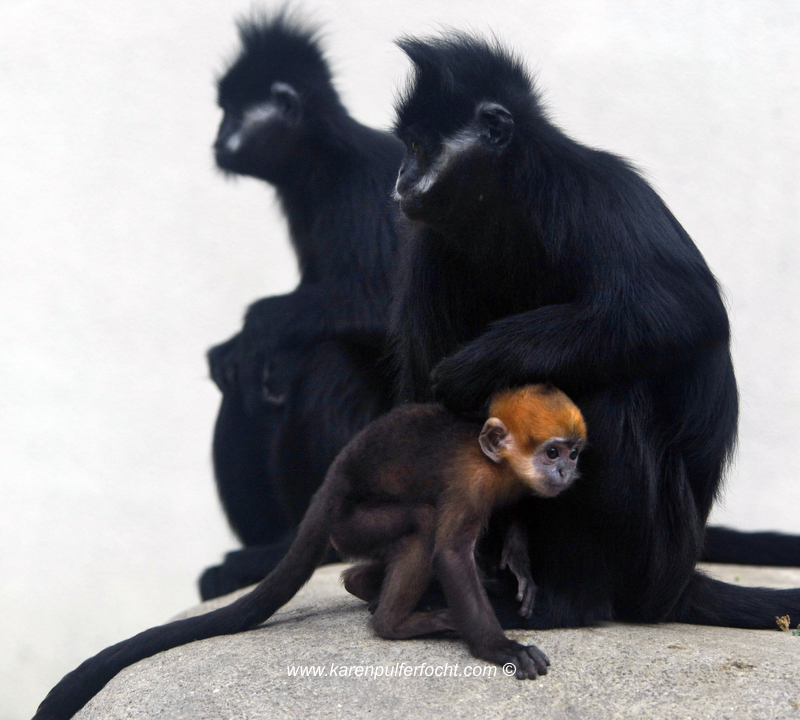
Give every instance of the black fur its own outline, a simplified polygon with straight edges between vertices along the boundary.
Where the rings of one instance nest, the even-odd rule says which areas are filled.
[[[800,592],[752,591],[706,580],[693,569],[703,547],[704,527],[736,440],[738,395],[729,349],[729,323],[717,284],[696,246],[651,187],[624,159],[573,142],[546,118],[532,80],[519,59],[495,43],[455,33],[433,40],[404,39],[399,44],[414,63],[413,82],[398,103],[396,131],[408,148],[397,191],[414,181],[403,177],[435,162],[444,138],[466,127],[486,139],[479,151],[464,153],[422,199],[400,194],[410,249],[394,315],[401,397],[414,402],[437,398],[456,411],[476,411],[500,388],[544,381],[555,383],[574,399],[586,417],[590,443],[582,458],[582,482],[545,505],[533,498],[519,505],[530,536],[532,573],[540,589],[530,627],[580,626],[610,619],[647,622],[677,620],[764,628],[774,626],[775,609],[800,615]],[[496,103],[514,118],[509,144],[500,150],[490,144],[502,113],[482,125],[475,106]],[[510,595],[496,607],[508,626],[521,624]]]
[[[800,566],[800,537],[776,532],[745,532],[723,527],[707,527],[705,540],[701,560],[709,562],[769,566],[792,567]]]
[[[241,52],[219,81],[219,103],[225,114],[215,146],[217,162],[224,171],[258,177],[274,185],[288,223],[302,278],[297,289],[287,295],[259,300],[249,307],[241,333],[208,352],[211,375],[224,393],[214,434],[213,455],[218,491],[231,527],[246,547],[275,543],[299,523],[330,462],[354,433],[392,405],[392,380],[385,363],[388,311],[397,247],[390,193],[404,149],[396,138],[353,121],[340,101],[314,31],[280,12],[274,17],[240,23]],[[205,600],[264,576],[287,548],[285,542],[264,550],[230,555],[223,566],[208,569],[201,580],[201,593]],[[240,127],[247,110],[273,100],[276,81],[291,89],[276,105],[288,114],[256,131],[234,152],[228,142]]]

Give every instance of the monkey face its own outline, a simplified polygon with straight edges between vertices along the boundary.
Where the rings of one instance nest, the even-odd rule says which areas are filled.
[[[463,228],[492,221],[493,212],[486,210],[498,204],[497,199],[508,201],[502,166],[507,165],[516,134],[514,117],[508,106],[489,99],[502,97],[494,72],[496,64],[487,48],[465,41],[476,56],[470,76],[473,86],[467,92],[456,78],[463,69],[459,61],[452,68],[449,61],[452,37],[427,42],[404,37],[398,43],[414,64],[414,79],[398,103],[395,133],[406,144],[407,152],[397,180],[395,196],[404,215],[410,219],[423,222],[445,235],[459,235]]]
[[[580,452],[583,446],[583,440],[574,440],[552,438],[539,445],[531,460],[534,471],[535,480],[531,485],[536,494],[545,497],[553,497],[569,487],[579,476],[577,465]]]
[[[498,105],[483,103],[476,109],[473,119],[459,130],[445,137],[433,133],[426,135],[409,134],[405,138],[407,151],[398,174],[394,195],[404,215],[413,220],[422,221],[434,227],[444,228],[471,222],[473,217],[483,214],[496,191],[496,185],[487,185],[487,177],[497,177],[497,165],[503,151],[510,141],[513,122],[510,115]]]
[[[269,96],[261,101],[248,104],[242,108],[235,106],[223,106],[224,114],[214,146],[216,162],[223,170],[256,176],[273,183],[287,163],[287,157],[291,153],[293,133],[302,120],[302,105],[299,95],[292,86],[282,82],[273,82],[270,88]]]
[[[479,443],[485,456],[498,465],[506,463],[516,477],[526,485],[536,494],[542,497],[554,497],[569,487],[579,476],[577,466],[579,455],[585,443],[581,437],[555,437],[542,441],[509,431],[505,423],[497,417],[491,417],[486,421],[479,437]]]

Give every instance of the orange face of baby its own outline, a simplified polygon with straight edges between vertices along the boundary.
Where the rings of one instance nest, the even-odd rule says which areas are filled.
[[[539,496],[553,497],[569,487],[578,477],[577,462],[586,441],[586,426],[580,410],[564,393],[550,386],[532,385],[500,393],[493,398],[490,407],[490,417],[486,422],[480,436],[480,443],[485,455],[498,464],[506,463],[515,476],[527,485]]]

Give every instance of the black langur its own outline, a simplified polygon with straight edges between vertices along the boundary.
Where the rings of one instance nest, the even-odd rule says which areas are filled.
[[[331,543],[344,555],[370,560],[344,571],[345,588],[360,598],[378,604],[371,621],[379,637],[401,639],[454,630],[466,641],[473,656],[499,664],[513,663],[518,679],[532,679],[547,672],[548,658],[535,646],[526,646],[506,638],[492,609],[476,568],[474,549],[493,508],[509,504],[530,491],[541,498],[555,498],[578,478],[577,460],[586,440],[586,425],[578,408],[557,388],[539,385],[501,392],[492,399],[486,423],[459,417],[437,404],[404,405],[363,429],[336,458],[310,507],[285,558],[254,590],[230,605],[206,614],[152,628],[101,652],[64,677],[41,704],[33,720],[67,720],[123,668],[159,652],[200,639],[245,631],[268,619],[308,581]],[[430,611],[415,610],[424,592],[434,576],[441,584],[449,607]],[[515,558],[527,566],[530,561],[524,548]],[[533,589],[532,578],[518,575],[518,581]]]
[[[257,177],[273,185],[288,223],[301,274],[299,286],[287,295],[264,298],[249,306],[241,333],[208,352],[211,374],[223,394],[214,434],[213,462],[219,494],[231,527],[247,548],[229,555],[224,566],[208,569],[201,580],[201,594],[207,599],[262,579],[287,549],[291,538],[280,538],[299,523],[330,462],[351,437],[369,421],[392,406],[392,380],[382,362],[387,352],[388,307],[397,251],[391,191],[403,153],[402,143],[390,134],[365,127],[351,118],[339,99],[315,33],[281,11],[272,17],[240,23],[241,52],[218,82],[218,102],[224,113],[214,147],[217,165],[226,172]]]
[[[770,590],[733,586],[708,578],[694,568],[703,548],[705,524],[736,441],[738,394],[729,348],[730,324],[716,281],[694,243],[648,183],[624,159],[574,142],[547,119],[532,80],[519,59],[495,42],[455,32],[431,39],[404,38],[399,44],[413,62],[413,78],[397,105],[396,132],[408,148],[395,186],[409,245],[394,315],[401,398],[419,403],[437,399],[455,411],[476,411],[500,388],[548,381],[563,389],[581,409],[592,432],[592,444],[581,461],[584,481],[549,506],[524,498],[518,505],[532,547],[531,572],[539,588],[531,618],[521,618],[501,595],[495,607],[506,626],[549,627],[580,626],[613,619],[634,622],[677,621],[751,628],[773,628],[775,615],[800,614],[800,590]]]

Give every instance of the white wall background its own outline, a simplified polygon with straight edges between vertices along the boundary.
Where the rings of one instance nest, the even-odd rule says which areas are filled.
[[[234,332],[249,300],[290,289],[297,275],[270,189],[254,181],[227,182],[214,170],[209,147],[218,121],[212,79],[236,49],[233,18],[250,9],[249,0],[143,0],[136,2],[4,0],[0,10],[0,473],[0,720],[28,718],[51,685],[86,657],[115,641],[167,618],[195,601],[198,572],[235,545],[215,498],[209,448],[219,394],[207,377],[203,351]],[[388,127],[394,90],[406,75],[406,61],[390,41],[401,33],[428,33],[445,24],[495,31],[526,55],[540,78],[556,120],[579,140],[629,156],[643,168],[703,251],[727,292],[735,336],[735,356],[742,396],[741,450],[716,520],[744,528],[776,528],[800,533],[800,485],[793,452],[800,437],[800,293],[800,5],[794,0],[735,0],[725,3],[690,0],[517,0],[502,2],[411,0],[389,3],[306,0],[305,7],[327,26],[327,46],[346,103],[361,121]]]

